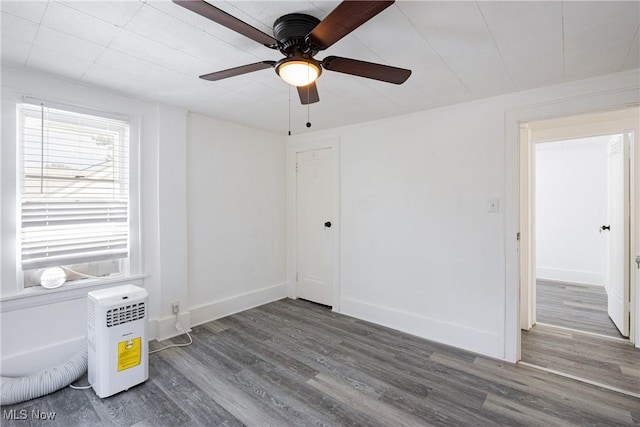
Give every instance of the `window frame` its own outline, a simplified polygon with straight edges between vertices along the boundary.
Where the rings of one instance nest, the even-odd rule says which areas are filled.
[[[129,166],[129,118],[125,116],[113,118],[98,114],[78,113],[69,109],[56,108],[44,103],[24,102],[18,105],[18,178],[21,227],[18,242],[22,268],[25,273],[24,287],[36,286],[28,278],[31,274],[43,271],[48,266],[62,266],[69,273],[77,269],[83,273],[68,281],[78,280],[84,274],[92,274],[84,267],[94,262],[105,263],[118,259],[118,275],[127,275],[129,267],[128,257],[129,249],[129,184],[128,180]],[[62,260],[53,263],[48,257],[42,258],[45,247],[37,244],[33,248],[40,255],[33,259],[25,259],[24,247],[25,239],[38,239],[38,228],[32,228],[35,224],[25,227],[25,218],[49,218],[49,205],[55,214],[51,218],[54,222],[40,229],[40,233],[55,233],[56,228],[65,226],[59,219],[63,212],[76,209],[81,205],[100,207],[108,211],[97,211],[104,215],[113,210],[127,209],[125,222],[118,221],[113,225],[100,221],[92,221],[89,228],[83,226],[81,221],[69,229],[70,236],[83,229],[90,233],[84,237],[94,241],[99,228],[110,233],[113,239],[118,229],[126,230],[126,247],[119,250],[122,255],[110,257],[88,249],[84,257],[79,251],[70,256],[66,263]],[[118,137],[118,143],[114,145],[114,152],[118,153],[114,158],[113,182],[118,188],[115,193],[108,191],[103,195],[99,184],[87,187],[92,194],[84,194],[81,187],[77,198],[66,193],[68,188],[74,194],[74,177],[58,173],[45,166],[45,158],[26,154],[43,147],[46,151],[64,149],[59,161],[64,164],[88,161],[81,155],[76,158],[74,150],[68,151],[67,145],[82,137],[82,131],[106,132],[112,127]],[[34,180],[30,172],[36,161],[36,173],[47,170],[46,187],[35,193],[27,185]],[[53,139],[60,132],[69,132],[62,141]],[[57,187],[54,183],[59,179],[63,179],[64,187]],[[40,130],[40,135],[32,135],[33,126]],[[87,168],[73,169],[72,175]],[[54,196],[57,191],[62,191],[62,196]],[[63,241],[54,240],[58,246]],[[101,239],[95,242],[107,243]],[[120,205],[124,200],[127,205]],[[31,263],[36,265],[24,267]],[[92,251],[94,256],[88,256]]]
[[[2,138],[14,143],[3,144],[2,155],[3,172],[0,183],[3,192],[0,207],[3,218],[2,236],[4,241],[0,250],[0,254],[11,251],[10,257],[3,257],[0,269],[3,284],[0,291],[1,311],[42,304],[41,301],[64,300],[86,294],[87,289],[96,288],[123,283],[135,283],[142,284],[141,259],[140,194],[140,145],[141,117],[136,114],[126,114],[129,125],[129,158],[128,169],[129,181],[128,204],[129,255],[123,263],[123,267],[120,274],[101,278],[90,278],[68,282],[55,289],[46,289],[40,286],[25,286],[25,272],[22,268],[20,250],[22,183],[22,155],[19,105],[23,103],[42,103],[47,107],[84,114],[110,118],[123,118],[125,114],[114,113],[82,106],[56,102],[25,96],[16,96],[10,107],[7,100],[3,102],[3,115],[10,109],[14,120],[2,121],[15,126],[3,126]],[[33,303],[18,301],[28,297]],[[58,294],[55,298],[51,299],[51,294]]]

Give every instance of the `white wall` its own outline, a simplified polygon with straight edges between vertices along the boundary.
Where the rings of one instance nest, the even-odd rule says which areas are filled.
[[[535,145],[536,185],[536,244],[537,278],[541,279],[604,286],[607,280],[608,257],[607,244],[607,232],[599,233],[599,227],[607,224],[608,210],[608,193],[607,144],[610,139],[607,135],[596,137],[541,143]]]
[[[95,287],[69,285],[52,291],[36,288],[22,290],[16,274],[15,226],[15,106],[22,95],[129,115],[133,124],[139,124],[139,148],[131,157],[140,160],[139,182],[140,190],[140,219],[133,229],[142,237],[138,268],[133,271],[135,278],[124,282],[139,284],[149,290],[151,337],[165,338],[177,334],[170,302],[177,301],[181,306],[180,322],[187,327],[285,296],[285,220],[284,139],[279,136],[197,116],[190,118],[185,110],[130,98],[95,87],[79,84],[42,73],[2,68],[1,218],[0,312],[2,375],[13,376],[23,375],[61,363],[85,346],[86,293]]]
[[[285,145],[283,136],[225,123],[198,114],[190,114],[188,121],[188,205],[189,302],[193,324],[198,324],[223,315],[238,311],[286,296],[286,286]]]
[[[636,71],[565,84],[384,120],[290,137],[289,145],[300,145],[331,139],[340,141],[340,227],[340,312],[438,341],[506,360],[516,361],[519,332],[518,315],[518,272],[516,234],[518,230],[518,123],[513,116],[551,117],[565,99],[572,103],[565,111],[576,113],[592,110],[588,95],[606,93],[610,105],[625,105],[631,98],[638,103],[638,75]],[[488,198],[499,198],[500,213],[488,213]],[[295,174],[290,172],[288,184],[293,187]],[[295,234],[289,228],[289,240],[292,245]]]

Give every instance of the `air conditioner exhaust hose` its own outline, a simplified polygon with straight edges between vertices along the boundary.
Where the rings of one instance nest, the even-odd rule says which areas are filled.
[[[44,370],[32,375],[17,378],[1,377],[0,395],[0,405],[11,405],[40,397],[54,392],[72,383],[82,376],[87,370],[88,366],[88,356],[86,350],[74,356],[66,362],[58,366]]]

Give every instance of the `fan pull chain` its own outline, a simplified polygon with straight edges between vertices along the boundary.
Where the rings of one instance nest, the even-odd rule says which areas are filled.
[[[311,127],[310,118],[310,87],[311,83],[310,82],[307,86],[307,120],[306,127],[309,128]],[[310,69],[308,66],[307,69],[307,74],[308,72],[307,81],[311,80],[309,75],[310,73]]]
[[[288,101],[288,135],[291,136],[291,85],[288,85],[289,94]]]
[[[41,103],[41,120],[40,127],[41,133],[40,137],[41,141],[41,149],[40,170],[40,193],[42,194],[44,193],[43,189],[44,177],[44,105],[45,104]]]
[[[307,88],[307,120],[306,127],[309,128],[311,127],[310,118],[310,101],[309,103],[310,95],[310,85],[308,85]]]

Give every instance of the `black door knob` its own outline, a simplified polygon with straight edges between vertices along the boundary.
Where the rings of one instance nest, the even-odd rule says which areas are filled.
[[[328,228],[330,228],[332,224],[330,223],[332,222],[328,221],[324,223],[324,226]]]
[[[602,225],[600,229],[601,231],[608,230],[610,231],[610,225]]]

